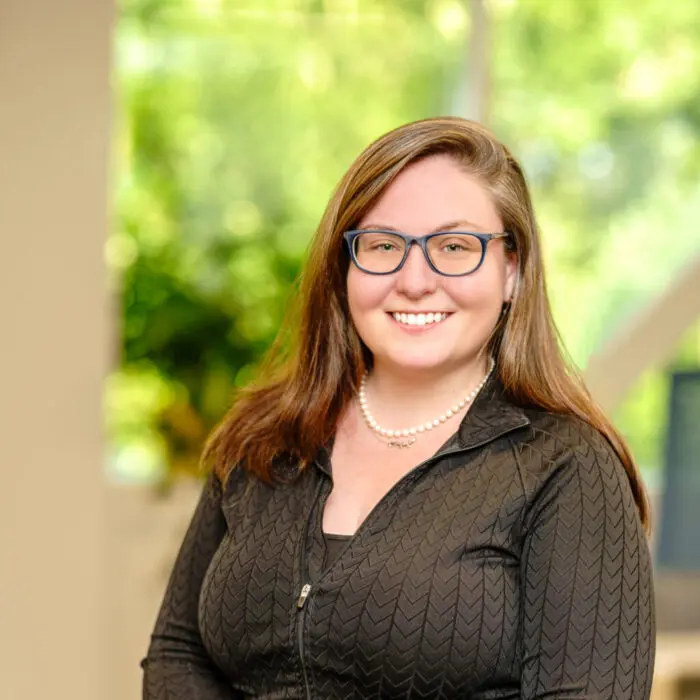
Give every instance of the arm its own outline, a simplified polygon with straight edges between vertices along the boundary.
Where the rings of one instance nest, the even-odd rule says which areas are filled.
[[[143,700],[234,700],[234,692],[223,675],[212,663],[202,643],[198,623],[198,599],[205,572],[225,532],[226,524],[220,507],[221,489],[215,478],[210,476],[204,488],[174,566],[159,613],[146,658],[141,663],[144,670]]]
[[[556,467],[537,496],[526,518],[525,544],[521,569],[522,675],[522,699],[648,700],[650,693],[654,656],[654,626],[651,566],[648,548],[624,469],[602,437],[590,444],[582,443]]]

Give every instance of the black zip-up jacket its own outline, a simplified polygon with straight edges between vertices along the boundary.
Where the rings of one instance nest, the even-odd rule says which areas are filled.
[[[321,511],[333,485],[327,453],[293,480],[273,488],[237,469],[223,491],[212,477],[207,483],[174,567],[146,658],[143,697],[147,700],[310,699],[408,698],[426,700],[469,698],[641,700],[649,698],[654,656],[653,594],[649,552],[625,471],[606,440],[589,426],[575,419],[517,407],[505,399],[499,383],[491,380],[450,440],[433,456],[401,479],[373,510],[332,565],[323,571]]]

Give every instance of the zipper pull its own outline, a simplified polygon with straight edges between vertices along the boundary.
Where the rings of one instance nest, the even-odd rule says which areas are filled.
[[[311,585],[307,582],[302,588],[297,604],[297,609],[302,609],[311,590]]]

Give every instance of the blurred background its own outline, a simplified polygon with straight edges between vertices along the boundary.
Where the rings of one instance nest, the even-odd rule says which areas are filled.
[[[529,178],[542,232],[550,295],[563,343],[599,402],[611,413],[632,447],[652,496],[659,638],[654,700],[700,697],[700,96],[700,3],[651,0],[122,0],[115,5],[87,0],[2,0],[0,15],[0,507],[0,697],[12,700],[45,696],[48,682],[54,699],[140,698],[139,668],[167,576],[197,495],[197,462],[204,438],[228,407],[232,390],[248,380],[279,327],[306,249],[332,188],[356,155],[374,138],[406,121],[447,113],[484,121],[519,157]]]

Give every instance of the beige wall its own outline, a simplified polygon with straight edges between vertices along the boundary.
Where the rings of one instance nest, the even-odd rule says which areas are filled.
[[[4,700],[96,700],[105,697],[104,541],[101,426],[101,384],[106,368],[106,312],[102,255],[107,226],[106,181],[110,115],[109,72],[113,9],[111,0],[0,0],[0,697]]]

